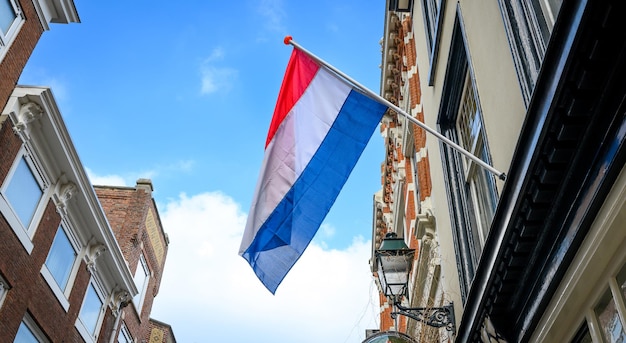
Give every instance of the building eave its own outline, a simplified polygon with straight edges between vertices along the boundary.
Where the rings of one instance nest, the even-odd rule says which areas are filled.
[[[488,316],[509,341],[527,342],[587,232],[612,183],[623,168],[626,157],[626,130],[623,103],[626,92],[626,68],[622,62],[626,57],[626,37],[610,37],[605,31],[623,32],[625,23],[620,19],[626,11],[622,6],[616,5],[609,9],[605,2],[580,0],[563,3],[532,99],[491,228],[467,300],[457,335],[458,342],[478,342],[484,317]]]
[[[71,23],[80,23],[80,19],[73,0],[35,0],[33,2],[42,26],[46,30],[50,30],[49,23],[60,23],[64,24]]]
[[[19,107],[20,103],[27,101],[36,103],[47,113],[38,120],[38,129],[36,133],[32,134],[31,143],[38,148],[37,153],[52,186],[62,183],[72,183],[76,186],[77,190],[66,206],[67,216],[76,219],[81,224],[77,231],[78,238],[82,246],[87,248],[92,244],[104,244],[105,250],[97,258],[95,262],[95,271],[99,276],[109,292],[126,291],[133,295],[138,293],[128,266],[93,188],[63,120],[51,90],[47,87],[25,86],[17,86],[14,91],[8,103],[6,111]]]

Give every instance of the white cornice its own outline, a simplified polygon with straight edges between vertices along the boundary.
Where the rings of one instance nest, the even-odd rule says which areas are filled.
[[[104,249],[99,251],[97,262],[97,267],[94,271],[105,285],[108,291],[121,288],[133,294],[137,293],[132,276],[115,236],[92,186],[72,141],[50,89],[46,87],[16,86],[5,110],[7,112],[13,111],[24,103],[34,102],[43,109],[43,114],[37,121],[37,130],[30,133],[30,139],[29,144],[33,147],[32,152],[40,163],[47,178],[56,189],[65,189],[56,183],[72,184],[74,190],[72,195],[63,206],[67,216],[77,221],[76,233],[81,245],[85,247],[96,242],[103,245]]]
[[[80,23],[80,19],[73,0],[35,0],[33,2],[42,26],[45,30],[49,30],[49,23]]]

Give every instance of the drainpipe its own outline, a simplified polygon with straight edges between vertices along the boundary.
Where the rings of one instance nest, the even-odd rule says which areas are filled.
[[[116,335],[115,336],[118,327],[120,323],[123,313],[120,308],[118,311],[118,314],[115,320],[112,331],[111,332],[109,343],[115,343]]]
[[[112,312],[117,315],[111,333],[109,343],[114,343],[116,342],[115,338],[118,337],[115,335],[118,329],[121,320],[124,316],[123,308],[124,308],[130,303],[131,299],[129,293],[125,291],[120,291],[122,292],[117,293],[115,299],[116,299],[115,303],[117,308]]]

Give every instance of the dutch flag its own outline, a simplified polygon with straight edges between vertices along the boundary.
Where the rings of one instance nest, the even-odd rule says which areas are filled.
[[[241,244],[239,254],[247,260],[262,283],[274,294],[278,286],[312,240],[343,186],[387,108],[356,89],[298,49],[293,49],[282,84],[267,138],[264,158]]]

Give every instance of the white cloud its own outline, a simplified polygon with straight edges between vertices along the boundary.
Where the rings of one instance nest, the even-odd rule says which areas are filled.
[[[316,245],[317,244],[323,248],[328,248],[328,241],[333,239],[332,238],[336,235],[336,231],[335,227],[326,223],[323,223],[318,230],[318,231],[315,236],[313,241]]]
[[[216,47],[211,53],[203,62],[201,66],[201,94],[205,95],[214,93],[219,91],[222,92],[228,92],[231,88],[238,76],[238,72],[236,69],[225,67],[219,67],[215,66],[216,63],[224,59],[225,53],[221,47]]]
[[[171,163],[158,166],[151,170],[146,170],[139,172],[129,172],[123,175],[115,174],[103,175],[99,175],[89,168],[85,167],[86,172],[89,179],[93,185],[118,186],[134,186],[137,180],[141,178],[153,180],[159,176],[163,177],[173,173],[186,172],[192,171],[195,164],[195,160],[179,160]]]
[[[334,226],[324,223],[323,223],[318,231],[317,236],[320,237],[326,238],[330,238],[334,237],[336,233],[336,229]]]
[[[201,83],[201,94],[211,94],[219,91],[224,92],[228,92],[232,87],[233,82],[238,78],[238,71],[230,68],[219,68],[212,66],[203,66],[201,72],[202,76]]]
[[[209,63],[211,62],[218,61],[222,60],[224,56],[224,52],[223,48],[219,47],[215,47],[209,56],[205,61],[205,63]]]
[[[225,341],[240,342],[334,342],[355,343],[363,341],[365,329],[378,328],[378,298],[368,264],[371,243],[357,238],[347,250],[329,250],[312,243],[287,276],[274,295],[265,289],[245,260],[237,254],[246,218],[239,205],[226,195],[216,192],[189,196],[183,195],[159,208],[164,228],[171,239],[160,292],[155,300],[152,317],[172,325],[177,340],[187,342]]]
[[[264,0],[259,3],[258,12],[265,21],[265,27],[271,32],[285,33],[286,29],[283,23],[283,19],[286,15],[283,9],[283,5],[281,0]]]
[[[119,175],[113,175],[115,174],[107,175],[98,175],[94,173],[91,169],[85,168],[88,177],[93,185],[121,186],[128,186],[129,184],[125,178]],[[133,184],[137,180],[132,180]]]

